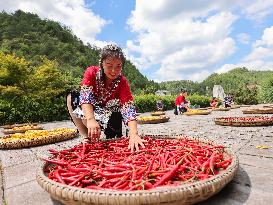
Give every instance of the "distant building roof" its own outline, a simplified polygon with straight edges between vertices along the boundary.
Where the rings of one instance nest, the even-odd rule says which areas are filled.
[[[154,93],[157,95],[161,95],[162,96],[167,95],[171,95],[171,92],[167,90],[158,90]]]

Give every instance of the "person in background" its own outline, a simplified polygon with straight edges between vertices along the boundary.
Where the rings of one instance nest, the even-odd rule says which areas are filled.
[[[134,149],[139,150],[139,145],[143,147],[145,140],[141,139],[139,135],[138,136],[136,112],[133,102],[133,97],[128,83],[125,77],[121,72],[125,62],[125,58],[121,48],[116,45],[111,44],[106,46],[101,50],[100,57],[99,66],[91,66],[87,68],[82,79],[80,92],[76,92],[74,91],[67,96],[67,105],[69,113],[80,134],[84,137],[85,141],[97,141],[101,136],[102,131],[103,131],[107,139],[116,137],[118,138],[122,137],[122,120],[129,128],[129,149],[134,150]]]
[[[163,111],[164,109],[164,102],[163,104],[162,100],[158,100],[156,103],[156,110],[159,111]]]
[[[175,104],[177,111],[178,114],[183,114],[183,113],[188,111],[189,109],[190,111],[189,105],[190,107],[190,100],[189,102],[186,98],[188,94],[186,90],[182,89],[181,90],[180,96],[179,94],[176,99]]]
[[[233,99],[231,95],[232,94],[228,94],[224,99],[224,105],[226,108],[230,107],[234,104]]]
[[[219,103],[216,97],[213,97],[210,102],[210,106],[213,108],[214,108],[218,107]]]

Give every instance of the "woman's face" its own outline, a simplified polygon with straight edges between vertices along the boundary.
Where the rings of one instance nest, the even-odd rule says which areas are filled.
[[[117,78],[121,72],[122,68],[122,63],[121,59],[117,58],[109,57],[104,60],[103,61],[103,66],[104,72],[107,78],[111,80],[113,80]]]

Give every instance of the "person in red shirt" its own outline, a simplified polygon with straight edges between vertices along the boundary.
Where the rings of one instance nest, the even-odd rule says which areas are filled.
[[[139,145],[144,146],[143,142],[146,140],[141,139],[137,131],[136,111],[133,102],[133,97],[127,80],[121,72],[125,62],[125,58],[121,48],[116,45],[111,44],[104,47],[101,52],[99,66],[91,66],[87,68],[82,79],[80,92],[71,92],[67,97],[67,105],[69,113],[80,134],[89,141],[95,141],[100,139],[102,129],[107,139],[122,136],[122,120],[129,128],[129,148],[133,151],[134,149],[139,150]]]
[[[190,102],[186,99],[187,95],[187,91],[183,89],[181,89],[181,91],[180,95],[177,96],[175,103],[176,109],[176,113],[179,114],[177,113],[183,114],[181,113],[185,112],[191,108],[189,108]]]
[[[216,108],[217,107],[219,103],[217,99],[215,98],[217,97],[213,97],[210,102],[210,106],[213,108]]]

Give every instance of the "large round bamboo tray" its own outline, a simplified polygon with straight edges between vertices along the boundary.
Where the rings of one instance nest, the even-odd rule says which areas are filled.
[[[250,107],[252,105],[240,105],[240,107]]]
[[[11,129],[15,127],[20,127],[24,126],[31,125],[35,126],[39,124],[37,123],[25,123],[21,124],[14,124],[4,125],[0,127],[6,129]]]
[[[232,108],[214,108],[216,109],[212,109],[215,111],[228,111]]]
[[[208,107],[206,108],[196,108],[199,110],[204,110],[213,109],[209,107]]]
[[[252,117],[252,116],[250,117],[227,117],[215,118],[214,120],[215,124],[219,125],[228,126],[236,126],[240,127],[255,126],[268,126],[273,125],[273,117],[259,116]]]
[[[269,108],[273,109],[273,105],[264,105],[263,108]]]
[[[54,143],[63,141],[74,138],[78,136],[77,132],[75,130],[75,132],[67,134],[51,135],[45,136],[42,138],[30,139],[32,140],[19,139],[15,141],[2,142],[0,139],[0,149],[16,149],[20,148],[31,147],[49,144],[53,144]]]
[[[193,204],[205,200],[219,192],[224,186],[232,180],[236,173],[239,163],[238,159],[234,152],[228,148],[225,148],[225,155],[232,157],[233,161],[226,170],[222,171],[217,175],[208,179],[178,186],[166,186],[155,189],[136,191],[122,191],[96,190],[79,188],[58,183],[48,178],[43,171],[46,166],[51,164],[44,163],[37,170],[36,179],[39,185],[49,193],[51,197],[61,202],[66,205],[145,205],[172,205]],[[155,137],[170,138],[170,136],[152,136]],[[209,141],[204,141],[194,138],[190,138],[207,143]],[[176,136],[176,138],[184,137],[186,136]]]
[[[152,111],[151,116],[156,116],[165,115],[165,112],[159,111],[155,111],[157,112],[153,112]]]
[[[230,107],[232,108],[230,109],[236,109],[241,107],[238,105],[234,105]]]
[[[155,116],[155,118],[150,120],[139,120],[138,118],[137,122],[140,124],[153,124],[164,123],[169,121],[170,117],[164,116],[160,116],[159,118],[159,115],[157,119],[156,117],[158,116]]]
[[[10,134],[19,133],[23,133],[29,130],[43,130],[43,127],[41,126],[36,125],[32,127],[27,129],[23,129],[13,130],[12,128],[10,129],[4,129],[2,132],[5,134]]]
[[[250,109],[242,110],[243,114],[273,114],[273,108],[262,108],[258,109],[258,108],[256,109],[252,108],[254,109]]]
[[[201,111],[197,112],[188,112],[182,113],[188,116],[197,115],[207,115],[211,113],[211,111]]]

